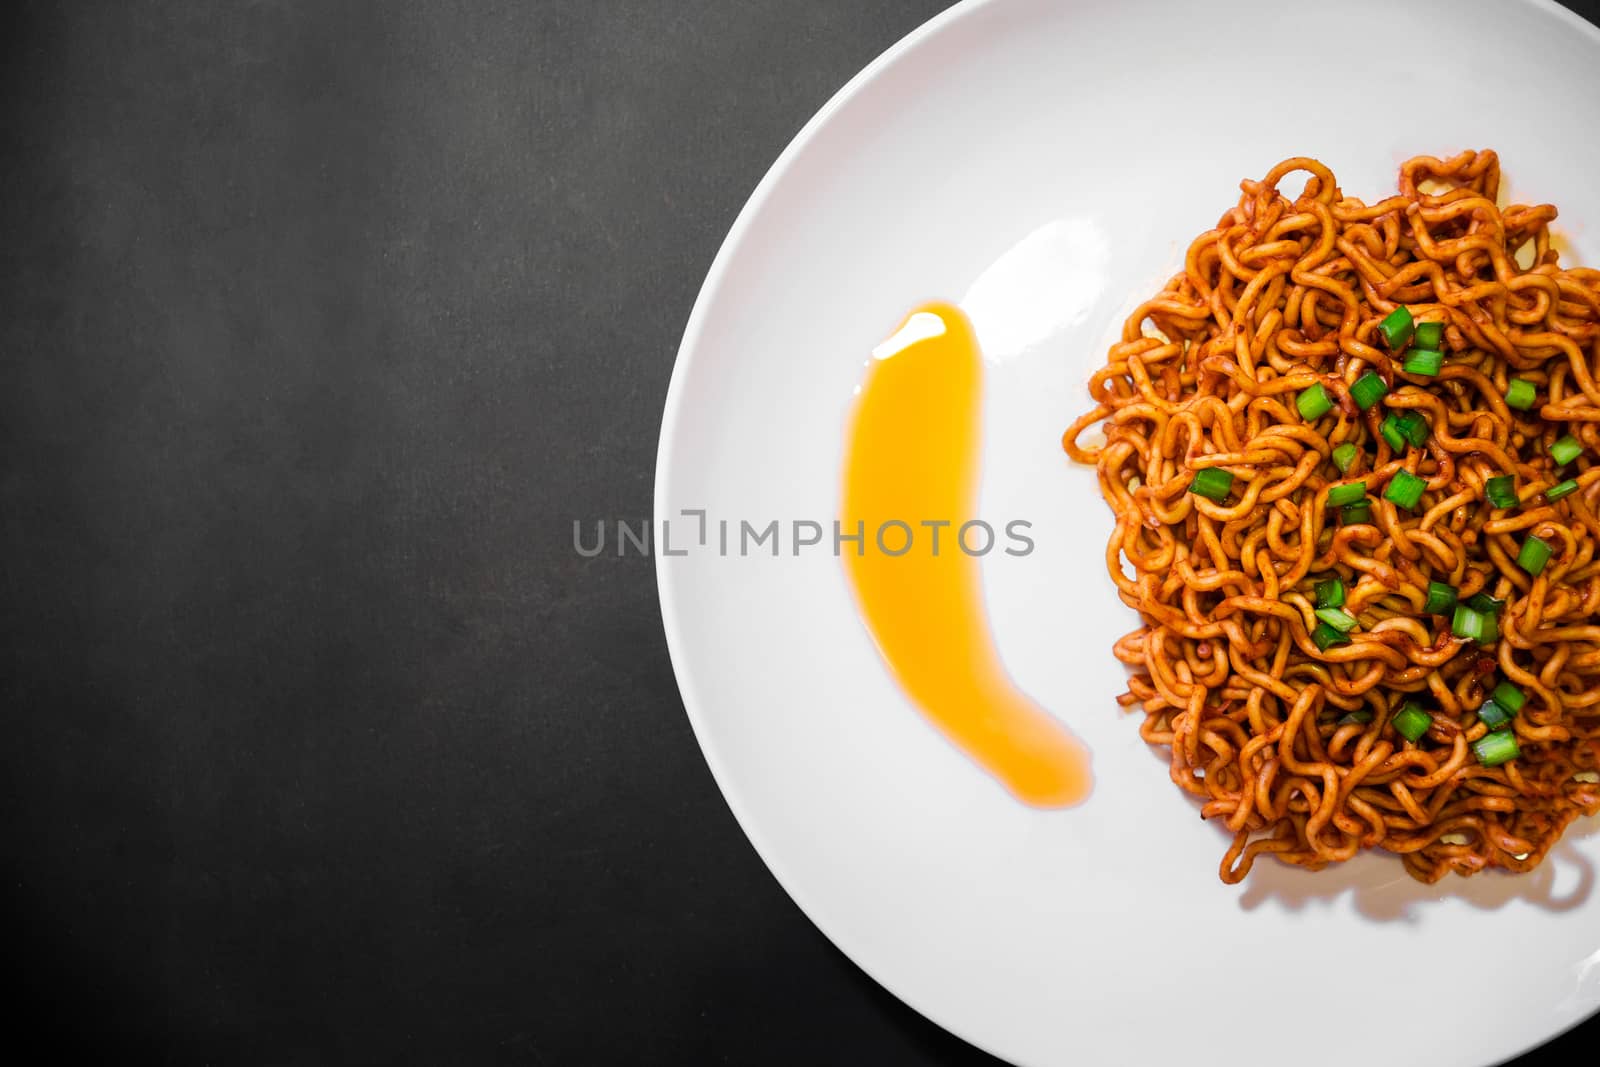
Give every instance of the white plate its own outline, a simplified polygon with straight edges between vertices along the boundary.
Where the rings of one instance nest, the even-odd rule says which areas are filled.
[[[741,824],[778,879],[821,930],[877,980],[928,1017],[993,1053],[1024,1065],[1272,1062],[1488,1065],[1551,1037],[1600,1006],[1600,835],[1581,823],[1537,873],[1417,885],[1386,855],[1313,874],[1263,860],[1243,887],[1217,881],[1224,832],[1202,820],[1113,701],[1125,684],[1109,643],[1135,623],[1102,570],[1109,518],[1088,470],[1072,468],[1058,449],[1060,431],[1088,403],[1084,383],[1129,309],[1177,269],[1183,248],[1237,199],[1238,183],[1297,153],[1325,160],[1349,193],[1373,200],[1392,190],[1401,158],[1485,146],[1500,151],[1512,198],[1554,203],[1579,262],[1600,265],[1600,142],[1590,121],[1600,96],[1600,32],[1549,3],[1245,0],[1104,4],[1033,0],[968,0],[917,31],[869,67],[820,112],[772,168],[729,235],[697,301],[671,383],[658,458],[656,520],[677,518],[656,557],[666,632],[685,704],[713,772]],[[1014,679],[1093,747],[1098,786],[1087,805],[1054,813],[1023,808],[935,733],[890,681],[855,613],[840,564],[828,550],[738,557],[738,521],[834,519],[844,415],[868,353],[916,303],[965,299],[990,358],[982,513],[1032,520],[1038,548],[1030,557],[986,556],[984,576],[998,643]],[[705,547],[682,509],[706,509],[711,526]],[[733,555],[718,554],[717,520],[734,522]]]

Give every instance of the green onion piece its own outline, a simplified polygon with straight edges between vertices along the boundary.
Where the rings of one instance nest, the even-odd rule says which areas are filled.
[[[1499,729],[1509,723],[1513,717],[1511,713],[1502,707],[1495,701],[1491,699],[1484,702],[1477,711],[1478,718],[1491,731]]]
[[[1359,450],[1355,444],[1347,442],[1335,447],[1332,451],[1331,458],[1341,474],[1346,473],[1353,464],[1358,454]]]
[[[1537,536],[1531,535],[1524,541],[1517,558],[1517,564],[1530,575],[1537,576],[1542,572],[1552,555],[1552,548],[1550,544]]]
[[[1392,722],[1396,730],[1409,741],[1415,743],[1426,733],[1432,722],[1432,716],[1413,703],[1408,702],[1394,717]]]
[[[1414,340],[1417,347],[1423,349],[1440,349],[1444,334],[1444,323],[1435,321],[1418,323],[1415,327],[1414,334]]]
[[[1516,507],[1519,501],[1515,486],[1515,477],[1511,475],[1502,475],[1489,478],[1485,483],[1485,497],[1492,507],[1504,509]]]
[[[1380,426],[1380,434],[1389,445],[1392,451],[1399,453],[1404,452],[1407,442],[1406,437],[1396,416],[1390,415],[1383,420]]]
[[[1573,479],[1568,479],[1546,490],[1545,495],[1547,501],[1553,503],[1574,492],[1578,487],[1578,482]]]
[[[1309,422],[1316,420],[1333,408],[1333,403],[1322,383],[1316,383],[1301,392],[1296,401],[1297,408],[1304,419]]]
[[[1232,473],[1220,468],[1206,468],[1197,472],[1189,487],[1189,491],[1218,502],[1222,501],[1229,493],[1234,477]]]
[[[1322,608],[1341,608],[1345,602],[1345,593],[1342,581],[1337,578],[1330,578],[1316,583],[1315,590],[1318,606]]]
[[[1571,462],[1579,456],[1583,450],[1581,443],[1573,436],[1567,435],[1551,445],[1549,450],[1550,454],[1558,465],[1563,465]]]
[[[1389,387],[1375,371],[1367,370],[1350,388],[1351,397],[1362,411],[1368,410],[1389,392]]]
[[[1466,601],[1467,605],[1476,611],[1487,614],[1496,614],[1504,608],[1506,601],[1492,596],[1484,591],[1479,591]]]
[[[1347,633],[1352,630],[1358,625],[1358,621],[1341,607],[1324,607],[1316,609],[1314,613],[1317,618],[1341,633]]]
[[[1417,411],[1412,410],[1400,413],[1396,417],[1397,424],[1404,437],[1414,446],[1420,447],[1426,443],[1430,430],[1426,417]]]
[[[1513,379],[1509,382],[1505,397],[1505,403],[1510,407],[1521,410],[1528,410],[1534,405],[1536,398],[1536,390],[1532,382],[1524,379]]]
[[[1338,725],[1359,724],[1370,724],[1373,719],[1373,714],[1369,709],[1361,708],[1346,714],[1338,720]]]
[[[1342,484],[1330,488],[1327,495],[1327,504],[1331,507],[1340,507],[1356,503],[1364,499],[1366,494],[1366,484],[1364,480],[1351,483]]]
[[[1326,651],[1334,645],[1348,644],[1350,640],[1344,633],[1324,622],[1319,622],[1309,635],[1319,651]]]
[[[1360,503],[1347,506],[1340,510],[1340,520],[1343,525],[1371,524],[1372,520],[1371,503],[1365,500]]]
[[[1430,581],[1428,588],[1427,599],[1424,610],[1427,614],[1440,615],[1452,611],[1457,602],[1457,594],[1454,588],[1444,582]]]
[[[1474,754],[1482,765],[1491,767],[1500,765],[1521,755],[1514,733],[1509,730],[1502,730],[1486,734],[1471,745]]]
[[[1384,493],[1384,498],[1392,502],[1399,508],[1414,509],[1419,503],[1426,484],[1426,480],[1406,470],[1402,469],[1395,472]]]
[[[1500,634],[1498,628],[1497,615],[1486,613],[1482,615],[1484,622],[1479,640],[1483,644],[1491,644],[1499,640]]]
[[[1403,362],[1403,370],[1408,373],[1421,376],[1436,376],[1441,370],[1443,363],[1443,356],[1441,352],[1435,349],[1420,349],[1414,348],[1408,351],[1407,359]]]
[[[1379,328],[1390,350],[1397,350],[1412,338],[1414,327],[1414,321],[1409,309],[1403,305],[1398,307],[1380,322]]]
[[[1482,640],[1487,620],[1491,617],[1464,604],[1458,604],[1454,611],[1452,621],[1452,632],[1455,636],[1471,640]]]
[[[1508,681],[1503,680],[1496,685],[1491,694],[1493,700],[1512,714],[1520,712],[1526,701],[1526,697],[1522,691]]]

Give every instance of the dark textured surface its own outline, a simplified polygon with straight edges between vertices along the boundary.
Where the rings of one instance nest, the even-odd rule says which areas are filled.
[[[3,593],[4,887],[10,959],[29,987],[20,1029],[73,1049],[181,1063],[459,1062],[973,1064],[991,1062],[897,1004],[829,946],[766,874],[715,791],[682,713],[663,644],[650,561],[577,558],[569,546],[572,517],[648,515],[656,432],[674,351],[700,280],[741,203],[792,134],[857,68],[944,5],[938,0],[571,0],[537,3],[146,2],[8,5],[0,141]],[[1561,1043],[1569,1051],[1600,1037],[1594,1023]]]

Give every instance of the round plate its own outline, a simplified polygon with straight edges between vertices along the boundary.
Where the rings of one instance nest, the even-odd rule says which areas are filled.
[[[1550,3],[1237,0],[1106,5],[1045,0],[968,0],[912,34],[857,77],[809,124],[773,167],[730,232],[696,304],[671,382],[658,457],[656,556],[665,629],[685,704],[713,773],[745,831],[794,900],[841,949],[905,1002],[971,1042],[1019,1064],[1238,1064],[1287,1053],[1299,1064],[1492,1064],[1551,1037],[1600,1006],[1600,834],[1581,822],[1536,873],[1416,884],[1385,854],[1313,874],[1264,860],[1241,887],[1218,882],[1224,831],[1202,820],[1114,701],[1125,680],[1109,646],[1136,623],[1102,569],[1110,519],[1089,470],[1073,468],[1058,449],[1061,429],[1089,403],[1084,383],[1129,311],[1179,268],[1184,247],[1237,200],[1239,182],[1292,155],[1314,155],[1332,167],[1345,191],[1372,201],[1392,191],[1402,158],[1490,146],[1500,152],[1510,199],[1557,204],[1571,258],[1600,264],[1600,139],[1587,134],[1585,102],[1600,100],[1600,32]],[[997,642],[1014,680],[1093,748],[1098,785],[1086,805],[1054,813],[1022,807],[935,732],[892,683],[860,622],[831,541],[795,549],[792,524],[835,519],[845,413],[869,353],[917,303],[957,300],[974,319],[989,364],[981,514],[1033,523],[1034,552],[984,556],[984,581]],[[746,536],[778,521],[778,552]]]

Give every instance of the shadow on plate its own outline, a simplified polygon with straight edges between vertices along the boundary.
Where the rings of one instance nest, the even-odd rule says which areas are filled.
[[[1600,817],[1576,820],[1540,866],[1523,874],[1492,870],[1467,878],[1450,874],[1431,886],[1411,879],[1396,856],[1381,852],[1360,855],[1350,861],[1314,872],[1261,857],[1243,884],[1239,904],[1248,911],[1272,903],[1295,911],[1310,906],[1329,906],[1348,893],[1357,911],[1373,920],[1416,922],[1428,903],[1455,898],[1487,911],[1518,901],[1558,913],[1581,906],[1593,891],[1596,878],[1594,862],[1574,845],[1574,839],[1600,830]]]

